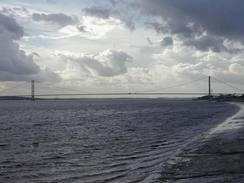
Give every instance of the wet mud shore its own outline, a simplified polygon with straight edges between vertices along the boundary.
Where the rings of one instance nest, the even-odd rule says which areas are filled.
[[[240,108],[239,112],[208,132],[202,135],[197,143],[195,142],[187,146],[175,159],[170,162],[164,167],[162,172],[161,177],[158,182],[191,183],[240,183],[244,182],[244,113],[244,104],[236,103]]]

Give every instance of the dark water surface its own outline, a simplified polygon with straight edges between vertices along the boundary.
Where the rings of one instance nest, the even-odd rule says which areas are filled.
[[[81,182],[87,183],[92,182],[96,183],[103,182],[153,182],[157,176],[165,162],[171,158],[188,142],[203,132],[206,131],[220,123],[227,115],[231,115],[234,110],[234,106],[223,103],[192,101],[187,101],[155,99],[85,99],[87,100],[34,101],[0,101],[0,182],[21,183],[38,182]]]

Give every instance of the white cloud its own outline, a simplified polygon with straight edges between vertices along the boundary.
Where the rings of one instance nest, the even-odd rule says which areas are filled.
[[[238,63],[234,63],[230,65],[229,68],[230,72],[235,74],[238,75],[242,75],[243,77],[244,73],[244,65],[242,65]]]
[[[57,31],[59,32],[61,37],[70,37],[79,36],[84,37],[90,39],[100,39],[107,35],[106,34],[110,32],[118,26],[120,25],[120,21],[112,18],[106,20],[94,18],[95,17],[82,17],[81,21],[80,19],[81,24],[73,25],[69,25],[62,28]],[[81,30],[82,27],[82,32]]]
[[[86,55],[82,54],[78,55],[72,55],[68,54],[64,55],[59,55],[63,61],[64,60],[69,63],[68,64],[69,70],[71,70],[72,66],[75,65],[75,67],[73,67],[73,70],[77,70],[77,65],[81,71],[79,72],[83,72],[92,76],[98,76],[107,77],[119,75],[123,74],[127,72],[127,68],[126,63],[132,61],[132,57],[131,57],[127,54],[125,52],[114,50],[107,50],[102,52],[95,55]]]

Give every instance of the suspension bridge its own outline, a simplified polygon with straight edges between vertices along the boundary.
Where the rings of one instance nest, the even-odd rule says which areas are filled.
[[[0,90],[0,97],[22,97],[29,98],[33,100],[37,98],[64,97],[69,97],[100,96],[135,96],[190,96],[211,96],[223,94],[225,95],[228,94],[244,95],[244,90],[229,83],[221,80],[217,78],[209,76],[205,76],[205,77],[198,79],[182,83],[177,84],[162,88],[155,89],[150,91],[122,92],[98,92],[94,93],[86,92],[82,92],[78,90],[75,90],[71,88],[60,88],[59,86],[59,90],[62,89],[64,91],[57,93],[58,92],[48,93],[46,91],[42,93],[36,89],[34,80],[31,81],[31,85],[29,95],[28,93],[22,94],[7,95],[4,93],[10,93],[11,90],[16,90],[17,88],[21,86],[16,86],[7,88]],[[181,87],[186,87],[189,85],[196,84],[196,83],[204,81],[205,80],[207,84],[206,85],[205,92],[171,92],[166,92],[170,89],[178,90]],[[232,89],[232,92],[213,92],[212,87],[212,82],[217,83],[224,85]],[[65,91],[70,91],[68,92],[63,92]]]

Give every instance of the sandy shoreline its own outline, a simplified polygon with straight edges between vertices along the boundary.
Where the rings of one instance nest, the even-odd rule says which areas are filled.
[[[226,182],[240,183],[244,182],[244,113],[244,103],[231,103],[239,107],[239,111],[234,115],[226,119],[225,121],[209,131],[201,138],[198,144],[190,144],[177,156],[177,160],[163,169],[160,180],[158,182],[190,183],[215,183]]]

